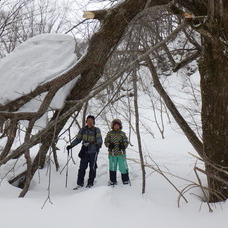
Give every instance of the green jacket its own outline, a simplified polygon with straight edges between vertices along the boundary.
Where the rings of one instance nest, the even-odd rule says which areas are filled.
[[[128,139],[126,135],[123,131],[119,130],[119,131],[112,130],[108,132],[105,139],[105,146],[108,147],[109,147],[110,143],[114,143],[115,146],[114,147],[111,151],[109,148],[109,155],[113,155],[115,156],[119,155],[126,154],[126,149],[128,145],[129,144]],[[125,149],[120,150],[122,149],[118,148],[120,147],[120,144],[123,144],[125,148]]]

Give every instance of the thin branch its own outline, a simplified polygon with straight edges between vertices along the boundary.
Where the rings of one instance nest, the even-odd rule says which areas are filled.
[[[198,51],[194,53],[186,58],[180,62],[175,64],[174,69],[173,67],[173,72],[177,72],[177,71],[193,61],[199,57],[201,53],[202,52]]]
[[[160,168],[156,162],[150,157],[150,158],[154,163],[156,167],[156,168],[151,165],[147,163],[144,164],[144,166],[149,168],[162,175],[174,188],[185,201],[186,203],[188,202],[184,195],[182,193],[170,180],[164,173]],[[140,161],[139,161],[135,159],[127,159],[130,160],[136,163],[140,164]]]

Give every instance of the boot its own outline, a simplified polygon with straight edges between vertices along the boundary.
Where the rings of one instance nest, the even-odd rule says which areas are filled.
[[[90,188],[93,187],[93,183],[88,183],[86,186],[86,188]]]
[[[77,190],[84,187],[82,186],[84,185],[78,185],[74,188],[73,189],[73,190]]]
[[[130,183],[129,176],[128,172],[124,174],[121,174],[121,176],[123,184],[129,184]]]
[[[109,171],[110,177],[110,185],[116,185],[117,184],[116,175],[116,171]]]

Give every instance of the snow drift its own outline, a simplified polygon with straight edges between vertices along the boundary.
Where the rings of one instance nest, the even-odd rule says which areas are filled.
[[[75,42],[74,38],[68,35],[52,34],[43,34],[34,37],[26,41],[20,45],[11,53],[1,60],[0,61],[0,77],[1,81],[0,88],[0,104],[4,105],[5,104],[24,95],[29,93],[33,90],[39,85],[56,77],[65,71],[73,65],[76,61],[77,57],[74,52],[75,48]]]

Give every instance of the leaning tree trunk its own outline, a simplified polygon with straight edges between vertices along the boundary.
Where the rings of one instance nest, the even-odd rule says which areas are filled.
[[[213,14],[216,19],[211,22],[210,32],[214,39],[211,39],[204,37],[203,43],[203,52],[199,66],[201,81],[202,105],[202,127],[203,131],[204,153],[206,157],[205,164],[208,181],[208,185],[210,193],[209,198],[210,202],[215,202],[228,199],[228,175],[224,172],[228,171],[228,66],[227,41],[220,37],[228,37],[228,4],[224,2],[224,10],[223,15],[215,10]]]
[[[31,165],[31,167],[29,175],[29,181],[26,175],[28,175],[28,170],[19,174],[11,180],[10,181],[11,184],[17,183],[21,186],[17,186],[23,189],[22,192],[25,194],[20,194],[21,198],[22,197],[27,193],[30,182],[32,179],[34,175],[39,168],[43,168],[49,148],[55,143],[57,142],[58,135],[59,135],[66,123],[69,118],[70,117],[66,117],[66,118],[59,122],[57,122],[55,126],[48,131],[41,137],[40,142],[41,140],[41,145],[39,150],[36,156]],[[69,105],[70,104],[66,105],[62,112],[56,111],[52,119],[57,121],[58,117],[60,117],[62,113],[63,114],[69,109]],[[26,183],[28,183],[28,187],[26,189]],[[82,108],[80,107],[77,109],[79,110]]]
[[[59,83],[63,80],[67,78],[73,79],[76,75],[80,73],[81,77],[76,84],[74,89],[69,96],[72,100],[79,100],[87,96],[102,75],[105,65],[108,59],[117,46],[125,31],[129,23],[137,14],[143,10],[146,4],[147,0],[139,0],[135,1],[127,0],[113,8],[106,11],[102,11],[101,16],[99,13],[99,19],[97,16],[98,11],[93,11],[93,18],[98,18],[102,23],[99,31],[94,34],[91,39],[87,51],[86,55],[68,72],[64,74],[64,78],[60,77],[59,81],[56,82],[53,86],[54,89],[59,88]],[[36,135],[22,145],[18,148],[9,156],[0,161],[0,165],[6,163],[11,157],[15,155],[19,156],[23,154],[23,151],[25,151],[34,145],[38,143],[38,136],[42,131]],[[41,152],[44,157],[49,146],[49,136],[42,143],[43,151],[39,151],[39,156]],[[32,175],[38,167],[38,162],[33,163],[32,170]],[[60,116],[65,116],[65,115],[70,107],[66,108],[68,104],[64,107],[65,113]],[[52,132],[55,126],[49,130]],[[66,118],[70,116],[67,114]],[[62,127],[57,127],[60,129]],[[63,123],[65,119],[64,117]]]

